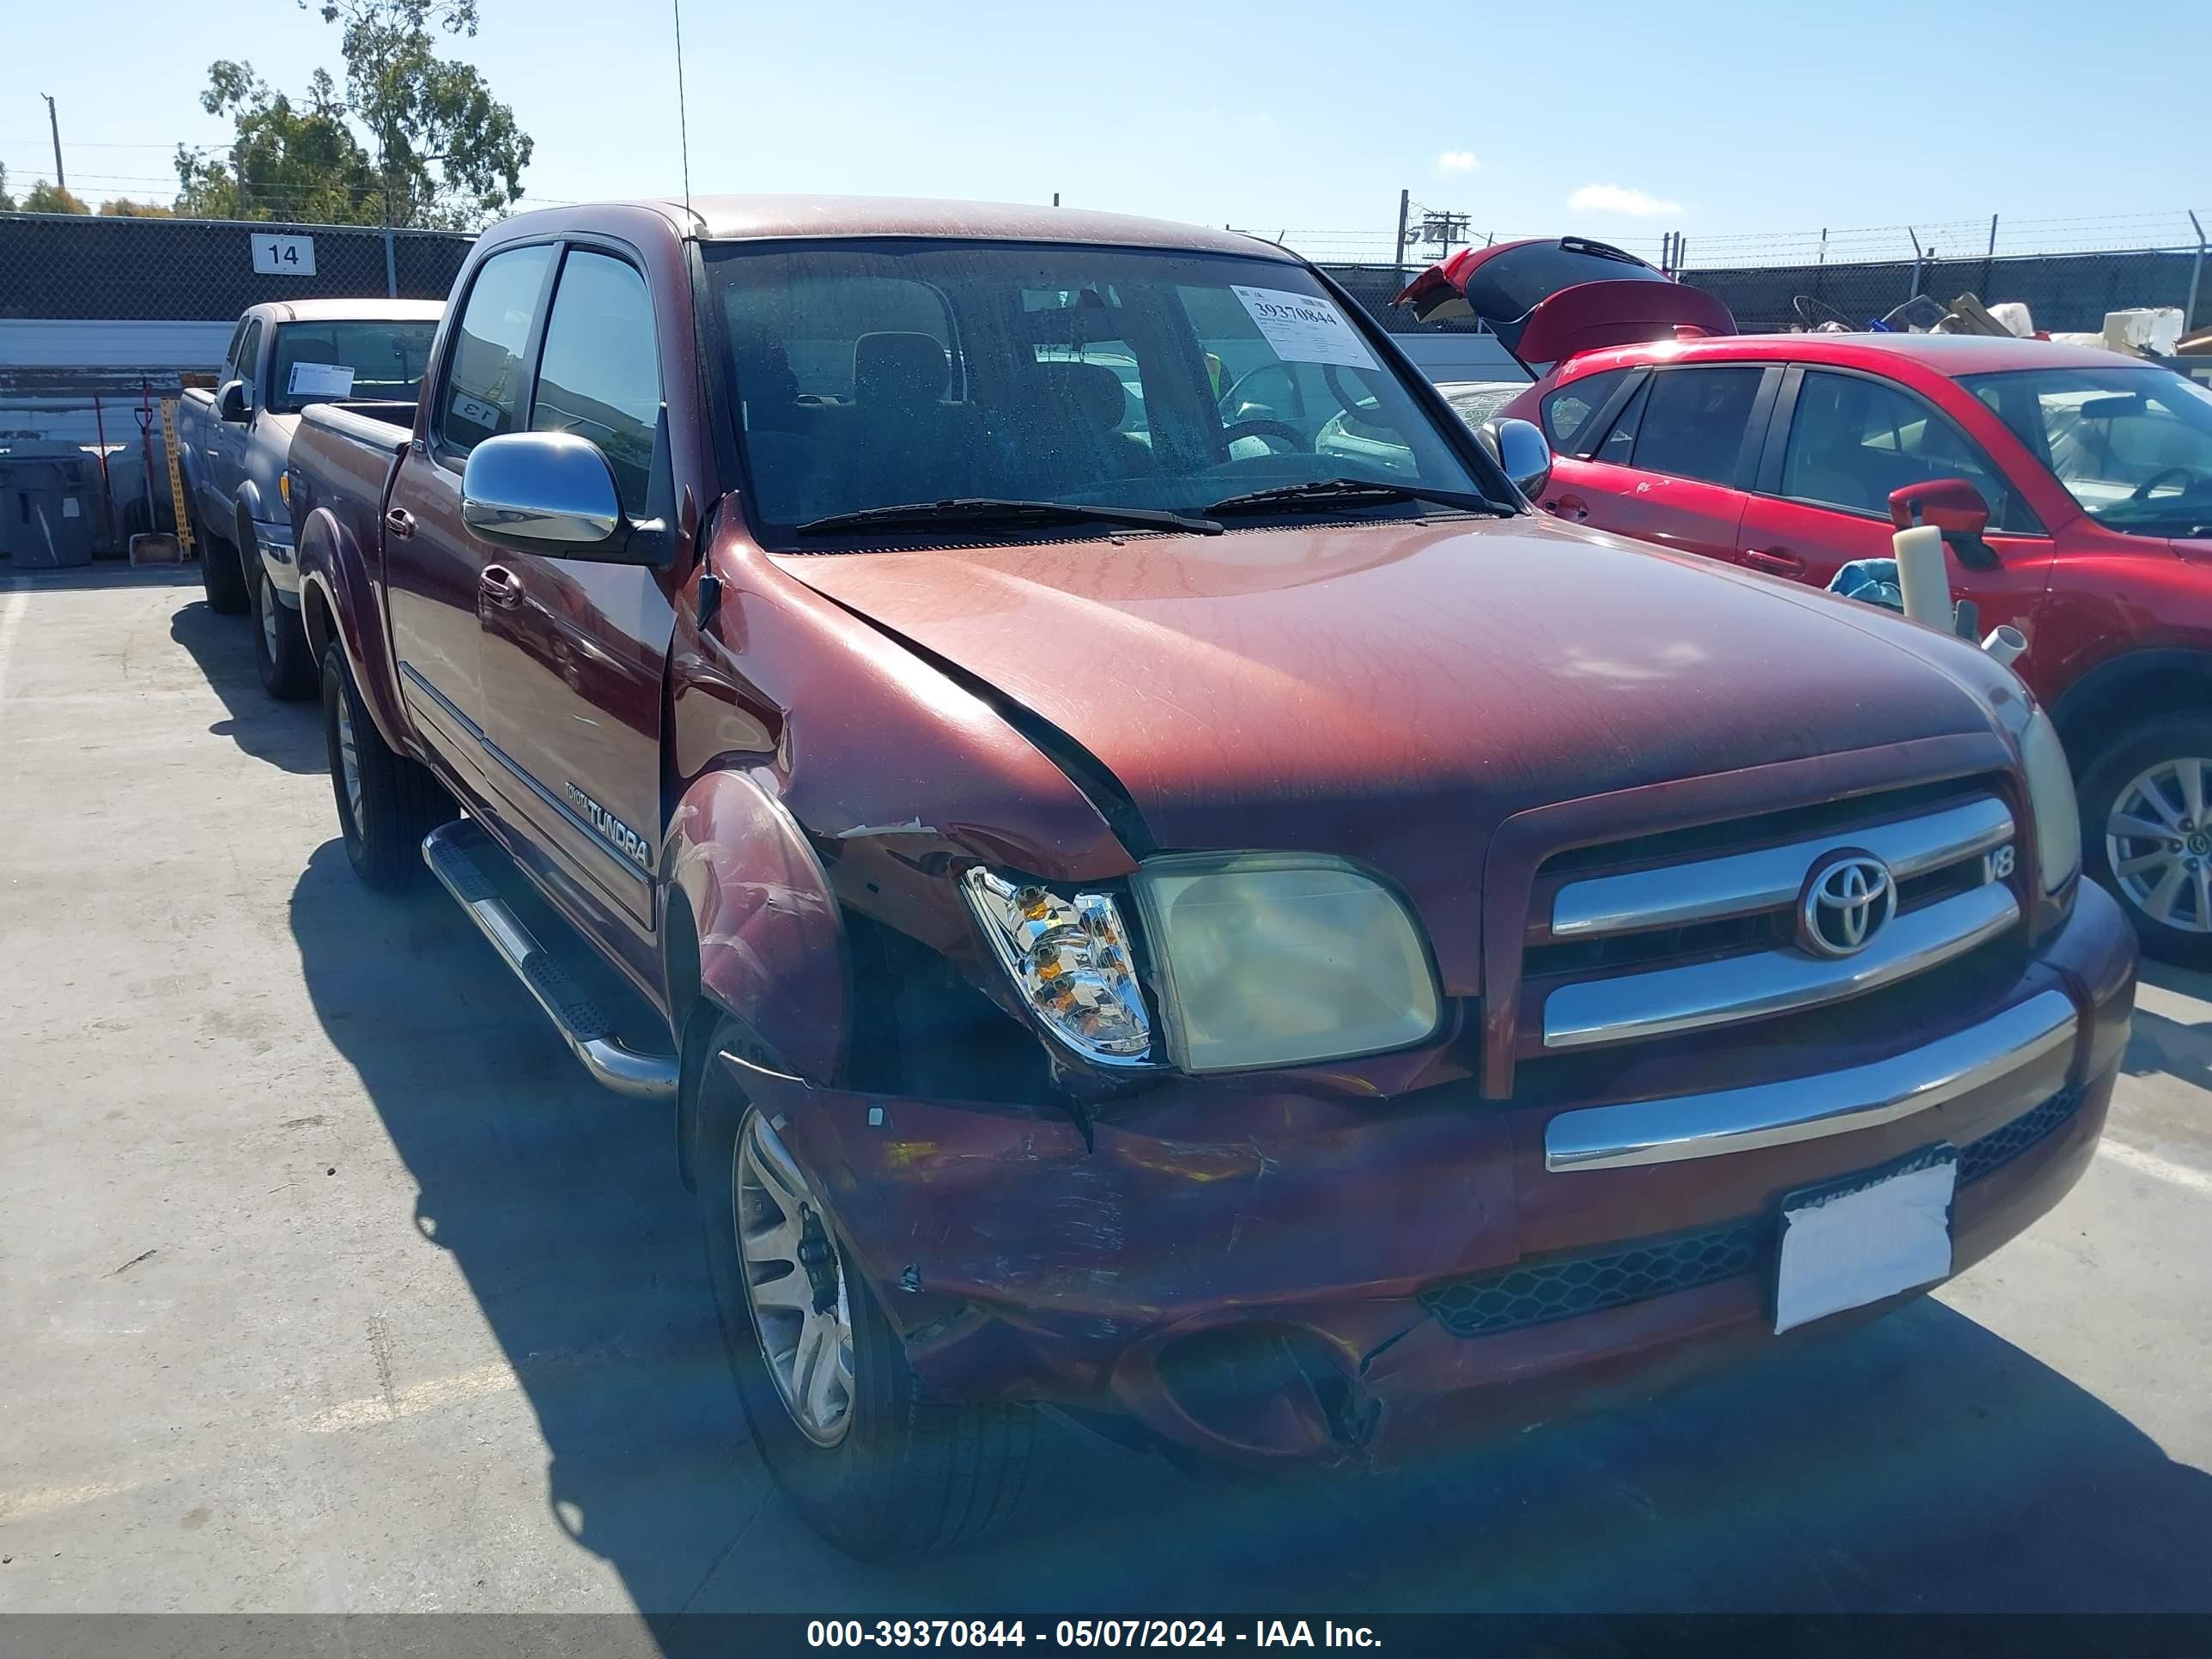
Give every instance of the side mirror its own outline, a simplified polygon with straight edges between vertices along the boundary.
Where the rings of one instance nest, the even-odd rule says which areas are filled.
[[[568,433],[533,432],[497,435],[479,442],[469,453],[462,483],[462,518],[470,532],[488,541],[553,557],[621,561],[632,528],[623,510],[616,481],[605,455],[595,444]]]
[[[1964,562],[1973,568],[1995,568],[1997,560],[1984,538],[1990,514],[1989,505],[1978,489],[1966,478],[1937,478],[1900,488],[1887,497],[1893,526],[1899,530],[1923,524],[1936,526]]]
[[[1553,453],[1541,430],[1532,422],[1516,418],[1492,419],[1475,429],[1478,439],[1518,490],[1532,500],[1543,490],[1553,468]]]
[[[225,422],[241,423],[249,420],[251,411],[244,382],[240,380],[233,379],[222,383],[216,395],[218,417]]]
[[[1979,540],[1987,528],[1990,508],[1977,487],[1964,478],[1934,479],[1898,489],[1887,497],[1893,526],[1901,529],[1924,524],[1937,526],[1948,541],[1955,538]]]

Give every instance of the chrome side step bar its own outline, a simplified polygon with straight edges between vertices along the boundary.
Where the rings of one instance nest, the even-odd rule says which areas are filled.
[[[442,826],[425,837],[421,848],[425,863],[532,995],[587,1072],[605,1087],[634,1098],[672,1102],[677,1097],[680,1068],[675,1056],[642,1054],[621,1043],[610,1020],[555,956],[530,932],[499,893],[484,865],[507,856],[479,826],[464,817]]]

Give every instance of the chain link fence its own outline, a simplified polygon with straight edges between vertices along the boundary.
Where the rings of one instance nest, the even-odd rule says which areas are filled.
[[[1832,319],[1860,330],[1917,295],[1947,303],[1969,292],[1985,303],[2026,302],[2039,330],[2096,332],[2110,311],[2137,307],[2171,307],[2184,312],[2184,334],[2212,325],[2212,260],[2195,250],[2127,250],[2112,252],[1851,264],[1831,263],[1692,269],[1681,279],[1722,299],[1744,332],[1785,331]],[[1468,319],[1422,324],[1389,302],[1423,266],[1327,263],[1321,265],[1391,332],[1414,335],[1475,331],[1480,325]]]
[[[0,214],[0,319],[229,321],[252,304],[290,299],[372,296],[445,298],[473,239],[461,234],[301,224]],[[252,237],[269,234],[311,237],[315,270],[312,275],[256,270]]]
[[[2212,322],[2212,283],[2203,277],[2204,258],[2197,251],[2127,251],[1859,264],[1824,264],[1692,269],[1682,279],[1723,299],[1744,331],[1777,331],[1832,317],[1858,329],[1918,294],[1946,302],[1970,292],[1984,302],[2020,301],[2027,304],[2039,330],[2095,332],[2109,311],[2142,307],[2184,309],[2185,331]],[[2187,316],[2193,292],[2195,315]]]

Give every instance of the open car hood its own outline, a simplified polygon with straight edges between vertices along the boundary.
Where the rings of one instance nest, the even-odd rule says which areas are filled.
[[[1473,317],[1482,322],[1533,374],[1583,350],[1660,339],[1734,334],[1736,324],[1726,306],[1710,293],[1683,285],[1625,251],[1585,239],[1571,237],[1466,249],[1421,272],[1393,301],[1411,307],[1422,321]]]

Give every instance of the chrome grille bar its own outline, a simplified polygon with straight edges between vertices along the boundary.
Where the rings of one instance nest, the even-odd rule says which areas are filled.
[[[1581,939],[1726,919],[1794,903],[1809,866],[1824,854],[1843,848],[1860,848],[1882,860],[1899,880],[1990,850],[2013,839],[2015,826],[2003,801],[1985,796],[1923,816],[1803,840],[1786,845],[1627,873],[1572,881],[1560,888],[1553,902],[1551,930],[1555,939]]]
[[[1862,1129],[1932,1109],[2023,1069],[2074,1041],[2078,1016],[2069,997],[2056,989],[2044,991],[1978,1025],[1899,1055],[1839,1072],[1711,1092],[1567,1111],[1553,1118],[1546,1130],[1546,1165],[1552,1171],[1617,1169],[1685,1160],[1786,1144]]]
[[[1895,918],[1858,954],[1840,958],[1818,958],[1792,947],[1563,985],[1549,993],[1543,1007],[1544,1045],[1553,1050],[1668,1035],[1810,1007],[1869,992],[1935,967],[1998,935],[2021,919],[2018,903],[2009,886],[1992,881]]]

